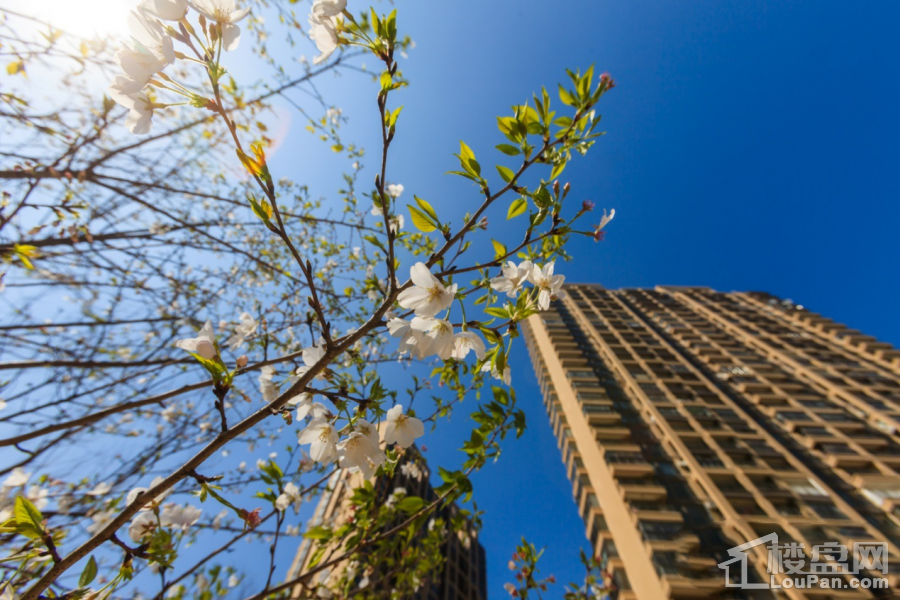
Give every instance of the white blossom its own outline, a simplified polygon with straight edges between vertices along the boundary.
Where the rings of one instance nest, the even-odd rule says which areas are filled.
[[[234,334],[228,339],[226,343],[231,351],[235,351],[243,345],[248,337],[252,336],[256,331],[258,327],[258,323],[252,315],[246,312],[242,312],[239,317],[240,323],[235,327]]]
[[[452,324],[448,321],[436,318],[424,318],[416,316],[411,322],[410,328],[419,333],[415,349],[418,358],[424,358],[429,356],[436,355],[443,360],[448,360],[454,352],[454,338]]]
[[[2,488],[17,487],[25,485],[31,477],[31,473],[26,472],[20,467],[16,467],[4,480],[2,484]]]
[[[474,350],[478,360],[484,360],[486,349],[483,340],[476,333],[469,331],[464,331],[456,334],[453,341],[454,345],[451,357],[458,360],[462,360],[467,356],[470,351]]]
[[[490,283],[492,288],[497,291],[502,293],[506,293],[508,297],[515,298],[531,272],[533,268],[531,261],[524,261],[517,266],[513,261],[508,261],[507,265],[502,267],[502,276],[491,278]]]
[[[238,10],[234,0],[189,0],[189,5],[206,17],[220,26],[225,51],[233,51],[238,47],[241,33],[240,28],[235,24],[247,16],[251,7],[246,7]]]
[[[312,399],[312,395],[308,393],[302,393],[292,398],[287,403],[288,405],[296,407],[296,419],[301,420],[305,418],[309,413],[313,406]]]
[[[496,379],[501,380],[508,386],[511,385],[511,371],[509,365],[505,365],[502,375],[500,374],[495,365],[493,367],[489,360],[482,365],[481,370],[483,372],[490,372],[491,376]]]
[[[352,432],[349,436],[340,442],[337,446],[339,453],[339,464],[342,468],[359,469],[365,478],[373,477],[376,467],[384,463],[385,457],[381,451],[371,440],[367,435],[357,432]]]
[[[388,195],[395,199],[400,197],[404,190],[404,186],[401,184],[388,184],[386,187],[386,191]]]
[[[85,493],[89,496],[103,496],[109,493],[112,488],[111,484],[107,482],[100,482],[91,490]]]
[[[401,307],[414,310],[418,317],[433,317],[450,306],[454,300],[457,288],[457,284],[446,287],[433,275],[424,263],[418,262],[410,268],[410,276],[413,286],[401,292],[398,297],[398,302]]]
[[[113,509],[104,510],[96,512],[91,515],[92,523],[86,527],[86,530],[93,535],[99,532],[104,528],[115,518],[117,511]]]
[[[141,0],[140,8],[150,14],[163,20],[179,21],[184,17],[188,7],[187,0]]]
[[[276,371],[273,365],[266,365],[260,369],[260,373],[258,379],[263,400],[267,403],[274,401],[278,396],[278,386],[272,381]]]
[[[153,512],[148,511],[139,513],[134,518],[129,526],[128,533],[132,541],[136,543],[141,543],[144,538],[154,532],[158,525],[157,518]]]
[[[305,366],[298,367],[295,372],[296,376],[301,377],[312,367],[316,365],[325,355],[324,340],[320,338],[317,344],[309,347],[302,350],[301,356]],[[316,375],[316,379],[325,379],[325,368]]]
[[[614,218],[615,214],[615,209],[611,209],[610,214],[609,212],[608,216],[605,208],[603,212],[603,216],[601,219],[600,223],[596,226],[596,230],[601,230]]]
[[[196,337],[179,340],[175,345],[179,348],[196,354],[207,360],[211,360],[216,357],[217,353],[215,342],[215,336],[211,320],[207,320]]]
[[[397,351],[401,354],[411,351],[415,352],[415,347],[420,336],[420,332],[411,328],[409,322],[403,319],[397,318],[393,318],[388,321],[387,326],[389,333],[394,337],[400,338]]]
[[[556,299],[561,297],[565,294],[560,290],[566,277],[562,275],[554,275],[554,261],[546,264],[543,268],[533,265],[531,274],[529,276],[529,281],[540,290],[538,301],[538,305],[541,310],[548,310],[551,299]]]
[[[310,456],[314,461],[322,463],[330,462],[336,455],[337,451],[336,446],[338,439],[338,435],[333,425],[325,419],[320,418],[312,420],[305,429],[298,435],[298,442],[301,444],[310,444]]]
[[[302,497],[300,493],[300,489],[292,482],[289,482],[284,485],[283,491],[276,500],[275,505],[278,510],[284,512],[288,507],[293,506],[296,515],[298,512],[302,501]]]
[[[319,64],[327,59],[337,48],[339,41],[337,33],[337,28],[341,12],[346,8],[346,0],[315,0],[308,19],[311,27],[309,34],[321,54],[313,60],[313,64]]]
[[[358,432],[369,438],[369,439],[375,447],[379,447],[380,444],[378,431],[374,424],[364,419],[359,418],[354,427],[354,431]]]
[[[159,506],[164,499],[168,496],[171,491],[171,488],[163,492],[154,499],[149,501],[145,497],[146,504],[139,509],[142,511],[149,511]],[[138,495],[150,489],[146,487],[136,487],[129,492],[126,498],[126,505],[130,505],[136,500]],[[151,481],[150,488],[156,487],[156,486],[164,481],[164,477],[158,476]]]
[[[403,405],[397,404],[388,410],[386,417],[387,424],[385,428],[385,443],[389,445],[395,443],[406,449],[413,444],[415,439],[424,435],[424,425],[420,419],[403,414]]]
[[[422,476],[422,473],[418,465],[413,461],[409,461],[400,466],[401,472],[406,476],[413,479],[420,480]]]
[[[164,506],[160,516],[160,524],[164,527],[185,531],[198,520],[202,512],[202,510],[190,505],[186,505],[182,506],[171,503]]]

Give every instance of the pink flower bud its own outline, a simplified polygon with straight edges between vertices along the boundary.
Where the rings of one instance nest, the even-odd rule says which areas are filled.
[[[242,368],[246,367],[249,361],[249,359],[247,355],[241,355],[236,361],[237,366],[238,368]]]
[[[582,211],[588,212],[593,210],[595,206],[595,203],[591,201],[587,200],[586,199],[583,203],[582,207]]]

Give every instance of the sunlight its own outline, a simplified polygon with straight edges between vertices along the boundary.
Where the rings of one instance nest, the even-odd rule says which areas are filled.
[[[72,34],[87,38],[112,36],[121,37],[127,35],[127,14],[137,3],[131,0],[90,0],[86,2],[78,2],[74,0],[7,0],[2,4],[11,10],[47,21],[56,27]]]

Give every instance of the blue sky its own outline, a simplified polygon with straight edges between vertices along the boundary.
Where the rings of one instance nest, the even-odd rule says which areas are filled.
[[[483,164],[512,164],[492,148],[502,141],[494,119],[544,85],[553,90],[567,67],[610,71],[619,86],[600,103],[607,135],[583,158],[569,166],[561,179],[572,183],[574,196],[618,211],[603,243],[577,239],[571,247],[576,261],[556,268],[572,281],[601,283],[611,288],[662,284],[705,285],[721,290],[766,290],[895,344],[900,343],[896,237],[893,228],[898,219],[897,143],[900,121],[895,106],[900,88],[896,64],[900,42],[894,32],[900,5],[887,2],[840,3],[823,1],[765,2],[572,1],[563,4],[517,0],[430,2],[398,0],[400,32],[412,35],[418,45],[401,65],[412,84],[393,100],[405,105],[391,157],[390,180],[405,184],[407,201],[414,193],[430,201],[444,217],[475,209],[479,200],[472,186],[443,174],[455,166],[452,154],[464,138]],[[523,440],[510,442],[501,461],[476,476],[476,499],[487,513],[482,541],[488,550],[491,593],[502,598],[508,556],[521,535],[547,550],[543,569],[566,582],[580,577],[576,548],[584,543],[583,531],[531,371],[521,345],[512,362],[518,395],[529,414],[530,429]],[[369,149],[362,181],[371,181],[378,143],[374,95],[346,94],[360,83],[346,78],[321,85],[349,119],[344,135]],[[298,135],[279,152],[284,169],[315,165],[317,175],[309,181],[314,193],[328,194],[341,163]],[[453,446],[467,424],[461,411],[447,430],[427,441],[432,465],[459,462]],[[495,237],[521,234],[503,221],[505,206],[491,215]]]

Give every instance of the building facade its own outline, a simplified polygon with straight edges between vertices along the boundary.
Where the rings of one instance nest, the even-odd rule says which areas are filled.
[[[440,550],[444,565],[408,600],[487,600],[486,557],[484,549],[478,539],[478,531],[467,521],[467,529],[458,533],[448,532]],[[390,480],[383,478],[375,480],[376,490],[381,502],[386,502],[401,489],[405,495],[422,498],[427,503],[433,502],[437,497],[429,482],[430,474],[426,462],[413,446],[407,452]],[[351,517],[352,513],[349,500],[354,488],[362,483],[362,475],[345,469],[334,472],[307,526],[307,530],[320,525],[331,527]],[[308,566],[319,543],[315,540],[303,539],[287,576],[288,580],[296,579]],[[299,599],[314,598],[317,584],[327,582],[333,570],[342,570],[346,565],[338,564],[334,568],[321,571],[310,580],[294,587],[291,597]],[[459,514],[455,503],[438,509],[435,514],[447,523]],[[381,581],[382,574],[371,574],[370,580]],[[411,470],[399,468],[414,462],[415,468]]]
[[[522,327],[577,503],[595,552],[604,558],[620,599],[713,598],[809,598],[817,600],[882,597],[900,589],[891,576],[863,567],[857,575],[838,575],[829,588],[788,586],[788,574],[777,570],[772,540],[799,553],[789,573],[803,573],[815,561],[836,567],[843,557],[818,552],[817,546],[886,543],[885,552],[900,574],[900,351],[791,303],[763,293],[720,293],[707,288],[667,287],[610,291],[596,285],[574,285],[550,310],[531,317]],[[868,575],[882,577],[893,590],[832,587]],[[744,576],[726,570],[739,556],[744,562]]]

